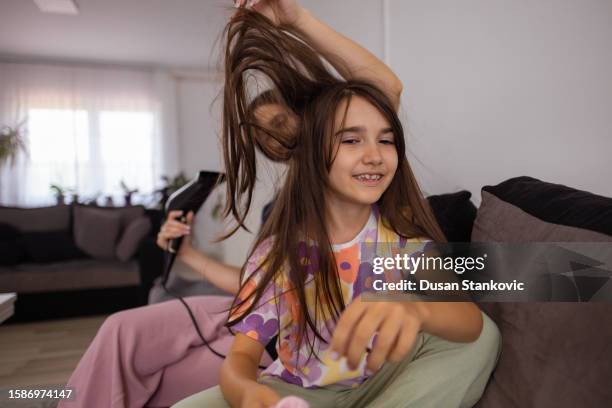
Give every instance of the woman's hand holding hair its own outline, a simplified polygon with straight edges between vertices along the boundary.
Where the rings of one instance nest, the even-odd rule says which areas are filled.
[[[385,93],[396,109],[399,107],[401,94],[403,89],[402,82],[386,64],[369,51],[349,38],[339,33],[318,19],[294,0],[237,0],[238,7],[244,5],[264,15],[276,25],[285,26],[291,26],[298,34],[300,38],[326,59],[345,80],[359,80],[372,83]]]
[[[422,327],[425,318],[422,308],[416,303],[385,301],[363,301],[357,297],[345,310],[339,320],[332,337],[331,345],[331,351],[347,358],[347,362],[350,368],[355,369],[357,368],[363,356],[368,350],[368,345],[373,336],[377,336],[367,359],[366,367],[369,372],[376,372],[386,361],[393,362],[398,362],[408,355],[414,346],[418,334]]]
[[[237,7],[244,6],[258,12],[266,17],[278,26],[292,26],[296,24],[304,9],[294,0],[235,0],[234,4]]]

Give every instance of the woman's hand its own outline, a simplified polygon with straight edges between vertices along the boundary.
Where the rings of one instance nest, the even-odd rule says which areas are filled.
[[[171,211],[161,228],[157,236],[157,245],[164,250],[168,250],[169,240],[183,237],[182,242],[176,257],[183,258],[189,251],[193,250],[191,239],[191,227],[193,220],[194,213],[190,211],[187,215],[185,224],[178,219],[183,215],[183,211]]]
[[[424,311],[416,304],[411,302],[375,301],[364,302],[358,297],[349,305],[341,315],[332,337],[331,350],[341,356],[346,356],[348,365],[352,369],[357,368],[373,336],[377,335],[371,351],[367,359],[366,366],[370,372],[376,372],[386,361],[399,362],[412,350],[417,336],[424,322]]]
[[[272,407],[278,403],[281,399],[277,393],[269,387],[261,384],[256,384],[246,390],[241,404],[241,408],[267,408]]]
[[[235,7],[245,6],[254,10],[265,16],[278,26],[291,26],[296,24],[303,10],[296,0],[235,0]]]

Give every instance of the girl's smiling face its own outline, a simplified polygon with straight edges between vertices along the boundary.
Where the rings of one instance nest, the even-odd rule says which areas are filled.
[[[382,113],[363,97],[353,95],[346,110],[346,99],[339,105],[334,119],[333,144],[334,157],[329,174],[330,190],[328,196],[331,202],[348,204],[369,205],[377,202],[390,184],[398,167],[398,155],[391,126]]]

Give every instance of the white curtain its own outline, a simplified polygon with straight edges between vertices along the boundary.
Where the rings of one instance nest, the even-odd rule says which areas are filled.
[[[3,166],[0,170],[0,205],[34,206],[49,204],[55,201],[49,187],[52,183],[71,189],[83,199],[99,196],[122,197],[121,182],[143,194],[151,193],[159,184],[161,175],[174,175],[178,167],[176,120],[173,79],[167,73],[143,70],[12,63],[0,63],[0,125],[13,126],[25,119],[26,123],[28,154],[19,156],[14,166]]]

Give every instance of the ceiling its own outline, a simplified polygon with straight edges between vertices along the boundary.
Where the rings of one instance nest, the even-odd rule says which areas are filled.
[[[232,4],[230,0],[76,0],[80,11],[80,15],[74,16],[41,13],[33,0],[0,0],[0,55],[1,59],[97,62],[116,64],[193,69],[213,69],[219,55],[218,40],[224,25],[231,12]]]

